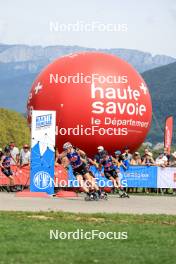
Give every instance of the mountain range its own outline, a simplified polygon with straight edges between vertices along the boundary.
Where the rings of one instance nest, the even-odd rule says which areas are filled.
[[[46,47],[38,46],[16,45],[12,45],[0,44],[0,108],[7,108],[15,110],[19,112],[25,113],[26,109],[26,101],[30,88],[38,73],[48,64],[55,59],[64,55],[76,52],[87,51],[98,51],[113,54],[125,60],[135,67],[143,76],[150,90],[152,98],[153,104],[154,119],[151,131],[147,139],[154,142],[162,141],[163,137],[162,131],[164,120],[166,116],[172,114],[176,117],[175,110],[175,106],[176,94],[175,90],[176,86],[176,60],[175,58],[163,55],[157,55],[153,56],[149,53],[136,50],[124,49],[93,49],[75,46],[52,46]]]
[[[87,48],[76,46],[60,46],[62,45],[45,47],[39,46],[15,45],[10,45],[0,44],[0,78],[9,78],[8,73],[12,77],[19,76],[32,73],[38,73],[44,67],[49,63],[55,59],[68,54],[77,52],[90,51],[96,51],[103,52],[115,55],[125,60],[131,64],[135,67],[137,71],[142,72],[151,69],[174,62],[176,59],[172,57],[163,55],[157,55],[153,56],[149,53],[136,50],[124,49],[99,49]]]

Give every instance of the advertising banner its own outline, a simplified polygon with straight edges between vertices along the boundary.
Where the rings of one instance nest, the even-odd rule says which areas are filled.
[[[176,190],[176,168],[172,167],[164,168],[158,167],[157,180],[157,187],[160,188],[175,188]]]
[[[153,188],[157,188],[157,167],[138,166],[130,166],[130,167],[127,171],[123,172],[122,173],[122,178],[123,182],[126,182],[127,187],[136,187]]]
[[[173,130],[173,116],[169,116],[166,120],[165,127],[164,140],[164,144],[165,148],[169,149],[168,150],[169,155],[171,151],[172,138]]]
[[[127,145],[132,152],[138,148],[143,142],[150,128],[152,116],[152,103],[149,90],[144,80],[134,68],[125,61],[111,54],[99,52],[85,52],[64,56],[49,64],[44,71],[41,72],[35,80],[30,91],[27,108],[28,108],[28,120],[31,124],[31,109],[39,110],[46,109],[52,109],[56,111],[57,115],[57,121],[56,119],[57,129],[56,144],[58,149],[61,150],[63,144],[68,140],[75,146],[85,151],[87,155],[91,157],[96,150],[97,146],[101,145],[103,140],[103,146],[109,153],[113,153],[117,149],[124,149]]]
[[[134,166],[130,166],[127,172],[121,171],[120,176],[121,184],[125,187],[136,187],[143,188],[141,187],[150,188],[167,188],[176,189],[176,167],[168,167],[166,168],[156,167]],[[80,187],[74,176],[71,167],[67,170],[60,165],[56,165],[55,168],[55,172],[54,183],[55,187]],[[12,166],[13,173],[15,185],[30,186],[30,167],[28,166],[21,168],[16,166]],[[113,187],[113,183],[107,180],[103,175],[103,171],[104,170],[100,171],[93,166],[90,167],[91,171],[96,179],[97,184],[101,187]],[[9,180],[0,170],[0,186],[4,186],[9,185]]]
[[[13,166],[12,164],[11,169],[13,173],[14,183],[16,185],[27,186],[25,187],[29,186],[30,182],[30,168],[29,166],[25,166],[21,168],[21,167],[14,165]],[[8,186],[9,184],[9,178],[7,177],[0,171],[0,186]]]
[[[121,184],[125,187],[136,187],[153,188],[157,188],[157,167],[137,166],[130,166],[128,170],[127,171],[121,170],[120,176]],[[111,182],[106,179],[103,175],[103,171],[100,171],[93,166],[92,165],[91,170],[91,171],[96,179],[96,181],[100,187],[111,187],[113,186]],[[69,183],[72,183],[68,186],[71,187],[77,187],[79,186],[75,180],[75,178],[71,169],[71,167],[68,173],[69,173]],[[75,186],[74,182],[75,183],[77,184]]]
[[[32,111],[32,125],[31,130],[32,128],[31,135],[32,136],[31,143],[31,158],[30,181],[30,192],[45,192],[49,194],[54,194],[54,174],[55,152],[55,137],[56,119],[56,115],[55,111]]]

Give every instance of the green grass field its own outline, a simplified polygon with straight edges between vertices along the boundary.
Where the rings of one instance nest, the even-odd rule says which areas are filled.
[[[84,214],[58,213],[51,212],[47,213],[0,212],[0,263],[8,264],[15,263],[19,264],[22,263],[28,264],[43,263],[62,263],[60,264],[69,263],[107,263],[121,263],[119,264],[128,263],[142,264],[159,263],[170,264],[175,263],[176,255],[176,216],[170,216],[145,215],[141,216],[136,215],[108,214],[94,214],[90,215]],[[110,231],[120,232],[124,231],[128,232],[128,240],[101,240],[97,239],[93,240],[49,240],[50,229],[62,231],[74,231],[77,229],[82,229],[85,231],[90,231],[94,229],[107,232]]]

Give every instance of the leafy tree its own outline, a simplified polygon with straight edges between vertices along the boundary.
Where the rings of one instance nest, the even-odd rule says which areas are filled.
[[[21,114],[14,111],[8,110],[9,109],[0,108],[0,147],[3,147],[7,145],[10,141],[14,141],[17,146],[21,148],[23,145],[24,144],[29,144],[30,142],[30,130],[28,126],[26,118]]]

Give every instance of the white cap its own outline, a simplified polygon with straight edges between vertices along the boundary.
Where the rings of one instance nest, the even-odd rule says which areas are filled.
[[[102,146],[98,146],[97,149],[103,151],[104,149],[104,147]]]

